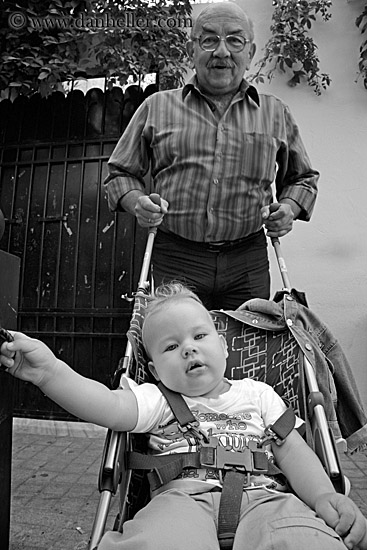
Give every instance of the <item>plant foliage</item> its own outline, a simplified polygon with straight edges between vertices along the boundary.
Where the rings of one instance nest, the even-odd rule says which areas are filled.
[[[60,82],[71,81],[79,78],[106,77],[110,85],[116,82],[124,85],[130,75],[137,78],[149,73],[163,72],[172,86],[182,82],[185,69],[187,32],[191,26],[191,7],[188,0],[157,0],[154,4],[148,0],[17,0],[17,2],[5,0],[1,14],[0,43],[0,91],[4,92],[16,88],[23,96],[39,92],[46,97],[60,86]]]
[[[367,89],[367,39],[362,42],[360,49],[360,55],[358,67],[359,67],[359,76],[362,77],[365,88]],[[367,4],[363,11],[360,15],[356,20],[356,25],[360,30],[362,34],[366,31],[367,27]]]
[[[319,61],[317,54],[317,46],[309,33],[316,16],[320,15],[324,21],[328,21],[331,16],[329,9],[332,4],[330,0],[273,0],[274,9],[272,17],[271,37],[265,45],[263,57],[257,62],[258,70],[251,78],[257,82],[264,82],[265,77],[271,81],[277,68],[284,73],[290,72],[292,76],[287,83],[291,86],[295,86],[305,79],[318,95],[330,85],[331,80],[328,74],[320,72]],[[266,66],[270,67],[265,71]]]

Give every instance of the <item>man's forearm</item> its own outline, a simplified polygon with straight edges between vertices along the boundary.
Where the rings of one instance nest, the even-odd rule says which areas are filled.
[[[280,204],[287,204],[291,207],[293,214],[293,219],[297,219],[297,218],[302,210],[302,208],[298,205],[297,201],[296,203],[293,199],[288,198],[284,198],[279,201]]]
[[[113,211],[119,210],[122,208],[127,210],[127,207],[123,207],[120,201],[132,191],[137,191],[144,195],[144,183],[138,178],[132,175],[121,172],[115,167],[110,167],[110,173],[104,182],[105,188],[107,192],[108,204],[110,210]],[[130,197],[129,201],[133,202],[132,197]]]
[[[140,197],[144,195],[145,193],[137,189],[133,190],[132,190],[127,193],[119,200],[119,204],[122,209],[133,215],[135,215],[135,207],[139,198]]]

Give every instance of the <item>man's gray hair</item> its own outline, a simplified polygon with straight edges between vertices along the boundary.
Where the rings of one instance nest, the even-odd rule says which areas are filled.
[[[243,9],[234,2],[229,1],[227,2],[213,3],[208,5],[198,14],[194,20],[191,31],[190,39],[198,38],[199,32],[202,26],[202,20],[212,11],[221,7],[224,12],[226,7],[231,8],[235,6],[237,10],[238,14],[238,18],[247,24],[250,32],[248,38],[252,43],[254,39],[254,25],[252,20]]]

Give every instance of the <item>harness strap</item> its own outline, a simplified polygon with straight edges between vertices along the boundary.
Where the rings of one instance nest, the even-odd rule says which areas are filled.
[[[185,426],[188,424],[197,422],[182,396],[182,395],[167,388],[160,380],[157,384],[157,386],[162,393],[166,399],[175,417],[181,426]]]
[[[200,468],[200,453],[179,453],[167,455],[146,455],[136,452],[129,452],[127,455],[127,468],[141,470],[150,470],[147,475],[152,492],[179,476],[185,468]]]
[[[200,452],[178,453],[166,455],[147,455],[136,452],[127,452],[127,469],[147,470],[150,472],[147,475],[152,491],[156,490],[179,476],[185,468],[202,468],[227,469],[226,478],[231,469],[237,466],[240,470],[242,480],[240,486],[242,492],[244,484],[243,474],[259,474],[276,475],[282,473],[273,463],[268,461],[265,451],[245,449],[246,452],[236,452],[228,451],[217,445],[209,445],[203,445]]]
[[[217,527],[218,539],[221,550],[231,550],[239,521],[243,492],[244,473],[235,470],[231,470],[226,473],[224,480],[221,496],[218,517],[218,529]]]
[[[295,414],[292,408],[287,404],[288,406],[286,410],[278,419],[274,424],[268,425],[265,429],[265,435],[275,442],[277,445],[281,445],[285,439],[293,429],[295,425]]]
[[[160,380],[157,385],[157,386],[165,398],[171,409],[174,416],[178,422],[178,427],[188,441],[190,437],[194,438],[197,443],[207,439],[206,434],[200,430],[200,423],[195,418],[181,394],[171,390],[164,385]]]

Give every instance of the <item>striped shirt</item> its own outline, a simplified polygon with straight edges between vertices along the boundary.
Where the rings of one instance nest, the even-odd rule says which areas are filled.
[[[259,231],[262,225],[260,208],[271,202],[271,184],[276,176],[277,199],[290,198],[302,208],[299,219],[309,220],[317,194],[318,172],[312,169],[297,126],[288,108],[280,99],[268,94],[258,94],[255,88],[244,81],[225,113],[219,120],[215,114],[215,106],[197,90],[195,77],[182,88],[153,94],[139,107],[112,154],[108,164],[110,173],[106,183],[110,210],[120,210],[119,201],[129,191],[137,189],[144,191],[144,178],[151,167],[152,186],[149,192],[155,191],[168,201],[169,209],[160,228],[190,240],[201,242],[212,242],[236,240]]]

